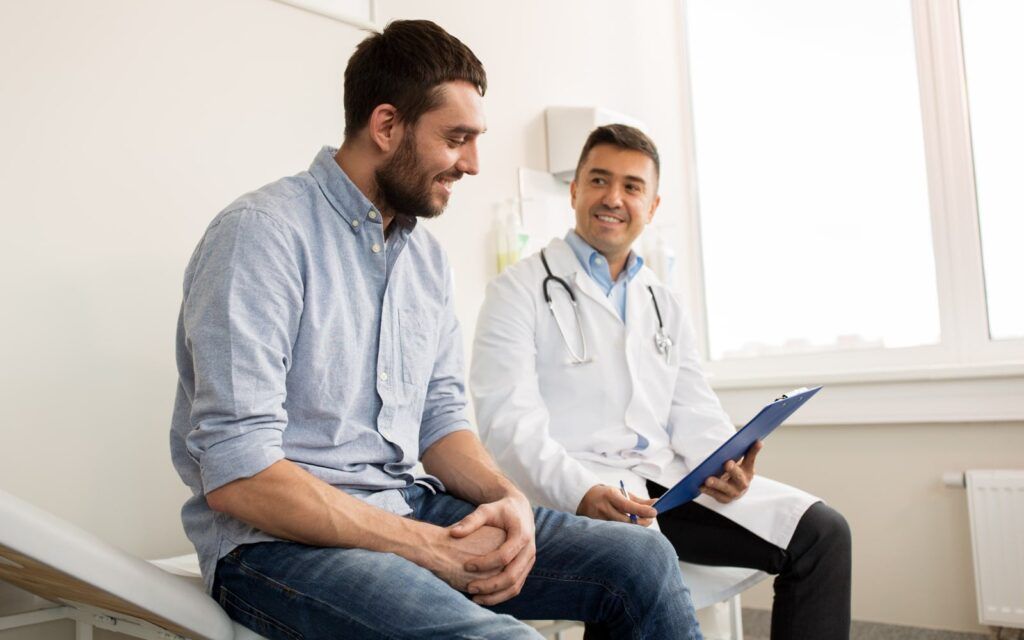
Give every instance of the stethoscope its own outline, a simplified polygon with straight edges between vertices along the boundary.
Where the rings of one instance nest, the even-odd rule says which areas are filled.
[[[588,349],[577,299],[569,284],[563,279],[553,274],[546,259],[545,251],[541,250],[540,254],[542,263],[547,274],[542,283],[543,296],[568,352],[572,360],[572,364],[578,365],[593,362],[588,356]],[[575,317],[577,330],[580,337],[582,353],[577,353],[570,341],[568,335],[554,310],[553,301],[548,289],[552,281],[563,288],[569,296]],[[658,325],[654,340],[657,351],[668,360],[673,341],[664,329],[663,320],[657,299],[651,286],[647,286],[656,314]]]

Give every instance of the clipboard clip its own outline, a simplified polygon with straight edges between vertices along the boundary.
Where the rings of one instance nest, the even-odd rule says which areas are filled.
[[[810,389],[807,387],[800,387],[780,396],[773,401],[778,402],[782,400],[788,399],[789,397],[803,393]]]

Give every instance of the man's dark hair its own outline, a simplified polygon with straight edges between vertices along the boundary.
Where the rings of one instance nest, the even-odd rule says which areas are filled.
[[[413,126],[423,114],[440,105],[442,99],[439,85],[453,81],[465,81],[475,86],[482,97],[487,89],[486,73],[481,62],[466,45],[433,22],[426,20],[397,20],[388,24],[381,33],[375,33],[361,42],[348,62],[344,77],[345,136],[353,135],[366,126],[374,109],[381,104],[393,104],[401,121]]]
[[[579,180],[579,173],[591,150],[595,147],[601,145],[610,145],[623,149],[641,152],[653,160],[656,178],[660,176],[660,160],[656,145],[647,135],[638,129],[624,124],[611,124],[598,127],[590,133],[583,147],[575,172],[575,179]]]

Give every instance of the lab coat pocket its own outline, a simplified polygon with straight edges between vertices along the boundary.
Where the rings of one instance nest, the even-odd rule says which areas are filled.
[[[410,308],[404,308],[399,311],[399,320],[402,372],[403,381],[408,384],[417,385],[423,385],[429,378],[436,355],[436,334],[434,320],[425,314]]]
[[[667,419],[667,411],[670,406],[679,373],[681,350],[678,344],[673,344],[667,349],[667,353],[658,350],[653,336],[646,336],[645,355],[643,361],[646,365],[640,374],[646,394],[652,398],[657,398],[658,415],[662,415],[662,419]],[[666,412],[663,416],[662,411]]]

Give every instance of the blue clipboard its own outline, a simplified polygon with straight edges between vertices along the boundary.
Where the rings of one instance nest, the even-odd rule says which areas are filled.
[[[653,506],[660,514],[692,500],[700,495],[700,488],[709,477],[721,475],[728,460],[738,461],[755,442],[763,439],[779,426],[823,387],[819,386],[814,388],[800,391],[791,395],[785,395],[763,407],[759,413],[707,458],[661,497]]]

